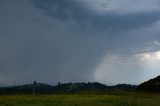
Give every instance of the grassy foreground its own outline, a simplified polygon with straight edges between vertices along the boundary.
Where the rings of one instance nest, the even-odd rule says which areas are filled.
[[[38,95],[34,96],[30,95],[20,95],[12,96],[14,95],[8,96],[0,96],[0,106],[160,106],[160,95],[146,94],[127,93],[122,93],[120,94],[99,95]]]

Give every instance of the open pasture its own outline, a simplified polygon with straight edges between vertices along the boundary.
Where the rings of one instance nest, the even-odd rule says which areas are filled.
[[[102,95],[34,95],[6,95],[0,96],[0,106],[160,106],[160,95],[156,94],[147,94],[129,93],[121,93],[123,94],[117,93],[114,94]]]

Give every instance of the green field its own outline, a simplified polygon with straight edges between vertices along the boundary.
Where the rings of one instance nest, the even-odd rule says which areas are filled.
[[[99,95],[35,95],[37,96],[29,95],[11,95],[5,96],[7,95],[0,96],[0,106],[160,106],[160,95],[152,94],[147,94],[129,93],[119,93],[117,94]]]

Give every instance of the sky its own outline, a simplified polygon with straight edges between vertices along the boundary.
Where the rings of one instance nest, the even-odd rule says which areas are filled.
[[[131,84],[139,84],[145,81],[160,75],[160,29],[160,0],[0,0],[0,86],[9,85],[13,85],[14,81],[17,81],[16,84],[32,83],[34,81],[51,84],[56,84],[59,82],[98,82],[109,85],[122,84],[122,83]]]

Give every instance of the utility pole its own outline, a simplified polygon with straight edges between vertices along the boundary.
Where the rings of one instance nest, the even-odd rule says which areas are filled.
[[[35,95],[36,91],[36,87],[37,83],[35,80],[33,84],[32,94]]]

